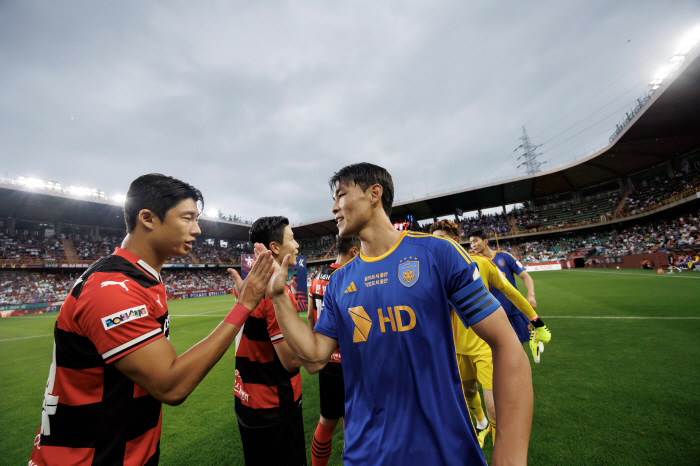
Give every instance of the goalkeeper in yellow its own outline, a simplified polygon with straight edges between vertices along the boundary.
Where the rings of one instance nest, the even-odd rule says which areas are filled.
[[[495,440],[496,420],[496,411],[492,389],[493,369],[491,349],[486,342],[477,336],[471,328],[467,330],[453,310],[452,315],[456,351],[459,370],[467,405],[477,421],[476,429],[479,442],[482,447],[487,435],[493,430],[492,439]],[[482,280],[489,291],[493,288],[500,290],[531,322],[539,318],[534,309],[515,287],[510,284],[492,261],[485,257],[474,255],[468,256],[477,263]],[[443,220],[432,225],[429,231],[434,235],[459,240],[459,228],[453,221]],[[539,345],[550,340],[551,335],[546,326],[538,328],[539,334],[533,333],[530,343],[531,350],[539,363]],[[487,417],[484,413],[476,381],[482,384]]]

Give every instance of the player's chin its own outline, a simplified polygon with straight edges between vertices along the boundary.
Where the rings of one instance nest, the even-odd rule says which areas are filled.
[[[354,236],[356,235],[356,232],[352,231],[352,228],[348,226],[345,222],[341,222],[343,223],[339,225],[339,231],[338,235],[340,238],[344,238]]]

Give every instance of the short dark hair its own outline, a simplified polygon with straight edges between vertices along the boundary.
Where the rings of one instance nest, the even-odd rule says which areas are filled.
[[[138,177],[132,182],[127,193],[124,205],[124,217],[127,233],[133,232],[136,227],[139,213],[142,209],[148,209],[163,222],[168,211],[184,199],[192,199],[198,203],[198,209],[202,211],[204,201],[201,192],[193,186],[170,176],[152,173]]]
[[[483,240],[488,240],[489,238],[488,236],[483,230],[479,229],[477,230],[475,230],[469,233],[469,237],[473,237],[471,236],[477,237]]]
[[[249,238],[252,243],[262,243],[268,250],[271,242],[276,242],[283,245],[285,227],[290,224],[287,218],[282,216],[272,216],[270,217],[261,217],[254,222],[249,233]]]
[[[338,235],[336,242],[336,247],[339,255],[344,255],[348,254],[353,247],[361,248],[361,242],[359,236],[353,236],[342,238]]]
[[[329,185],[333,194],[337,188],[341,183],[358,185],[364,191],[375,184],[379,184],[383,190],[381,199],[383,208],[386,214],[390,217],[392,209],[394,194],[394,186],[391,176],[386,169],[369,163],[365,162],[344,166],[329,179]]]
[[[459,232],[459,228],[456,223],[446,219],[433,223],[430,227],[430,232],[432,235],[435,231],[440,230],[445,231],[449,233],[453,236],[459,237],[460,233]]]

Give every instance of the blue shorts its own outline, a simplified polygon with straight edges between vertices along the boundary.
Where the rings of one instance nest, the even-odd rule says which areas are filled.
[[[512,315],[508,315],[509,320],[519,339],[521,343],[529,342],[530,338],[530,329],[529,325],[530,323],[527,317],[521,313]]]

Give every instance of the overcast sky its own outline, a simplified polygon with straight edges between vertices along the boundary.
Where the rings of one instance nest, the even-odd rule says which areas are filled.
[[[159,172],[178,177],[202,189],[207,206],[250,219],[283,213],[294,223],[329,217],[331,204],[327,178],[345,164],[366,161],[385,166],[393,176],[398,201],[525,172],[517,167],[523,124],[542,154],[545,170],[606,143],[618,122],[644,92],[657,70],[670,62],[675,46],[690,29],[700,26],[700,3],[696,0],[659,1],[627,0],[386,2],[368,1],[298,2],[0,1],[0,176],[12,178],[22,175],[104,190],[109,195],[125,193],[131,180],[144,173]]]

